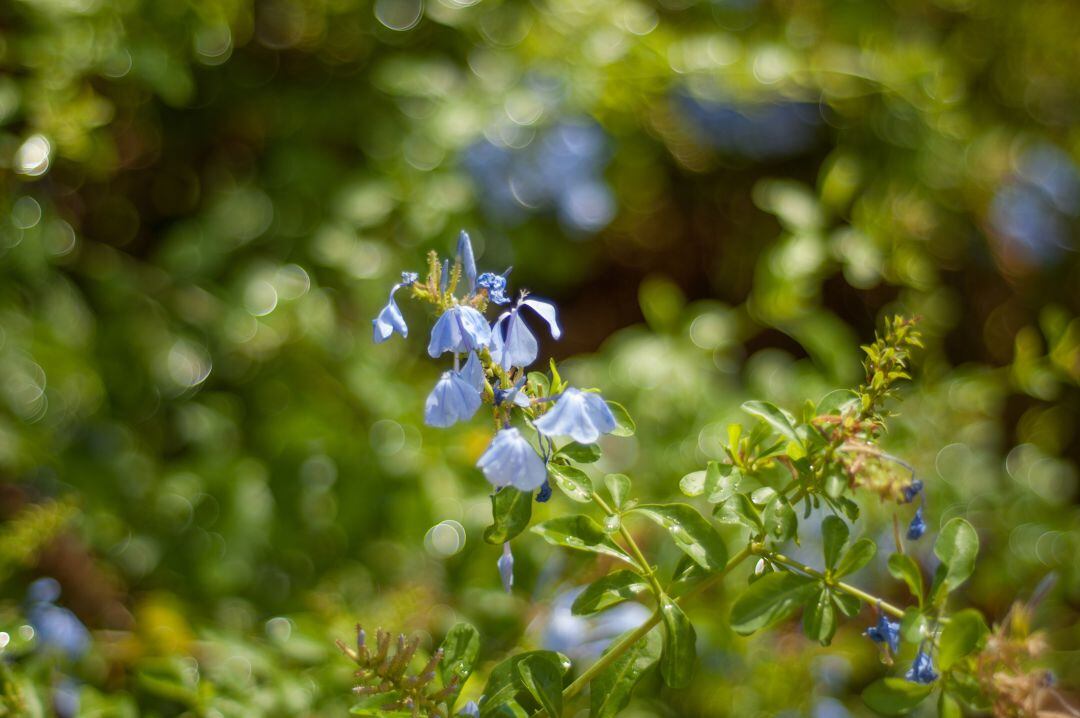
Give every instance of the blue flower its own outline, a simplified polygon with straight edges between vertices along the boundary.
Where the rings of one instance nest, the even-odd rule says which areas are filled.
[[[427,352],[433,359],[448,351],[461,354],[481,349],[488,346],[491,341],[491,330],[482,314],[470,306],[456,305],[447,309],[438,319],[432,330]]]
[[[417,281],[419,276],[418,273],[409,271],[403,271],[401,274],[401,280],[400,287],[406,287],[410,286]]]
[[[68,609],[54,605],[60,594],[60,584],[53,578],[42,578],[32,583],[27,592],[28,604],[26,614],[30,624],[34,629],[41,650],[58,652],[65,655],[71,660],[76,660],[83,656],[89,648],[91,639],[89,632],[81,621]]]
[[[429,426],[447,428],[460,421],[466,421],[472,418],[483,402],[475,382],[464,376],[469,369],[468,362],[464,371],[450,371],[444,372],[425,402],[424,421]]]
[[[536,501],[540,503],[545,503],[552,497],[552,489],[548,480],[545,480],[536,496]]]
[[[477,286],[487,290],[489,300],[496,305],[502,305],[511,301],[505,292],[507,284],[506,274],[510,271],[508,268],[507,272],[501,275],[489,272],[486,272],[480,275],[477,280]]]
[[[923,515],[923,510],[921,505],[916,511],[908,527],[907,536],[908,540],[917,540],[923,536],[927,528]]]
[[[494,402],[496,406],[501,406],[507,403],[511,403],[523,408],[531,406],[531,401],[527,395],[520,391],[526,381],[523,376],[516,385],[510,389],[504,389],[497,387],[493,388],[494,398]]]
[[[459,373],[464,380],[478,392],[482,391],[485,381],[485,377],[483,367],[476,353],[470,352],[469,357],[464,366]]]
[[[905,677],[908,681],[924,684],[928,684],[934,682],[940,676],[934,671],[932,660],[929,654],[920,647],[918,652],[910,669],[906,672]]]
[[[900,638],[899,634],[900,628],[900,623],[891,621],[887,617],[883,612],[880,612],[877,625],[867,629],[865,635],[876,643],[886,643],[894,654],[899,650]]]
[[[514,559],[509,542],[503,543],[503,552],[497,562],[498,569],[504,590],[508,593],[512,592],[513,580],[513,573]]]
[[[547,478],[546,464],[516,428],[506,428],[497,432],[490,445],[478,461],[477,465],[490,483],[497,487],[512,486],[522,491],[530,492],[538,488]]]
[[[378,344],[383,342],[390,338],[395,331],[407,338],[408,328],[394,298],[394,294],[406,284],[399,283],[394,285],[390,292],[388,302],[373,321],[374,342]],[[402,278],[405,279],[405,273]]]
[[[552,337],[557,340],[561,337],[561,329],[558,323],[555,306],[549,302],[528,298],[522,300],[511,310],[502,314],[496,321],[492,329],[491,350],[493,359],[506,371],[515,366],[524,368],[536,360],[538,349],[537,340],[520,315],[520,308],[528,307],[541,317],[548,324]]]
[[[588,444],[595,442],[603,433],[609,433],[616,428],[616,421],[609,407],[599,394],[592,392],[583,392],[574,388],[569,388],[564,391],[551,410],[535,422],[536,431],[549,437],[560,436],[569,436],[579,443]]]
[[[477,270],[473,251],[470,238],[468,234],[465,230],[461,230],[458,241],[457,250],[457,256],[462,265],[463,270],[467,285],[468,293],[471,294],[476,290]]]
[[[922,481],[918,479],[913,479],[912,482],[903,488],[904,503],[910,503],[922,490],[924,485]]]
[[[468,701],[456,715],[465,718],[480,718],[481,713],[478,704],[474,701]]]

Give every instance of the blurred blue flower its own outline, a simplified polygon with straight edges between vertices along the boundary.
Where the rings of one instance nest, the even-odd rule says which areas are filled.
[[[456,715],[466,718],[479,718],[481,714],[478,704],[474,701],[468,701],[458,712]]]
[[[549,437],[568,436],[580,443],[587,444],[594,443],[602,434],[609,433],[616,428],[616,421],[609,407],[600,395],[594,392],[583,392],[574,388],[568,388],[561,395],[552,409],[535,422],[536,431]]]
[[[494,360],[506,371],[515,366],[524,368],[534,362],[538,353],[537,340],[522,318],[520,311],[522,307],[528,307],[540,316],[548,324],[552,337],[557,340],[561,337],[561,329],[558,323],[555,306],[547,301],[530,298],[522,300],[510,310],[502,314],[493,325],[491,340],[491,353]]]
[[[865,635],[870,638],[873,642],[887,645],[894,655],[899,650],[900,640],[900,623],[889,620],[885,613],[880,611],[879,606],[879,617],[876,626],[871,627],[866,630]]]
[[[424,414],[425,424],[435,427],[446,428],[458,422],[470,420],[482,404],[481,396],[475,384],[470,382],[460,371],[448,371],[443,373],[426,400]]]
[[[467,289],[470,294],[475,291],[477,276],[477,269],[471,242],[469,235],[465,230],[461,230],[459,236],[457,248],[457,257],[461,261],[465,279],[467,284]]]
[[[923,515],[923,509],[921,505],[916,511],[908,527],[907,536],[908,540],[917,540],[923,536],[927,528]]]
[[[374,342],[378,344],[383,342],[390,338],[395,331],[403,336],[407,338],[408,328],[394,298],[394,294],[405,285],[396,283],[390,292],[388,302],[373,321]]]
[[[912,482],[903,488],[904,503],[910,503],[922,490],[924,485],[922,481],[918,479],[913,479]]]
[[[813,148],[817,143],[822,120],[818,103],[783,100],[751,103],[701,97],[685,89],[676,94],[674,102],[676,110],[688,123],[701,144],[729,154],[750,159],[778,159],[796,156]]]
[[[541,625],[540,642],[543,648],[564,653],[574,661],[591,661],[598,657],[616,637],[639,626],[649,618],[650,611],[638,602],[626,602],[588,617],[573,615],[572,609],[573,602],[583,589],[576,588],[560,592],[552,602],[551,609]]]
[[[511,301],[505,292],[507,284],[506,272],[502,275],[489,272],[485,272],[478,277],[477,286],[486,289],[488,293],[489,300],[496,305],[502,305]]]
[[[932,660],[929,654],[920,646],[919,650],[910,669],[905,673],[905,678],[910,681],[923,684],[928,684],[933,682],[938,679],[938,674],[934,671]]]
[[[447,309],[438,319],[432,329],[428,352],[433,359],[448,351],[460,354],[471,352],[487,347],[491,340],[491,330],[482,314],[470,306],[456,305]]]
[[[497,566],[502,584],[503,588],[507,593],[511,593],[513,585],[513,573],[514,559],[509,542],[503,543],[503,553],[497,561]]]
[[[516,428],[510,427],[498,431],[487,449],[477,462],[477,466],[481,469],[488,481],[496,487],[513,486],[519,490],[531,492],[541,486],[548,476],[545,463],[529,443]]]
[[[70,610],[57,606],[53,603],[60,597],[60,585],[54,578],[44,578],[36,580],[28,587],[26,613],[30,624],[34,629],[40,650],[62,654],[71,660],[79,660],[89,649],[91,639],[89,632],[80,620]]]

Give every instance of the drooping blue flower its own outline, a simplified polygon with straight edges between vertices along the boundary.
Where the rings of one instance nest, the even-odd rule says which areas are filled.
[[[903,488],[904,503],[910,503],[922,490],[924,485],[922,481],[918,479],[913,479],[912,482]]]
[[[561,328],[558,323],[556,309],[552,303],[537,299],[528,298],[521,300],[515,307],[499,316],[492,329],[491,352],[495,361],[506,371],[515,366],[524,368],[534,362],[538,353],[537,340],[522,318],[520,311],[522,307],[528,307],[538,315],[547,323],[553,338],[557,340],[561,337]]]
[[[894,655],[899,650],[900,638],[900,622],[890,621],[884,612],[880,612],[877,625],[869,628],[864,634],[876,643],[880,643],[887,644]]]
[[[470,420],[482,404],[481,396],[474,382],[463,376],[464,372],[446,371],[441,377],[427,398],[425,405],[424,420],[428,426],[447,428],[458,422]]]
[[[465,230],[461,230],[459,236],[457,247],[457,256],[462,265],[468,293],[471,294],[475,291],[477,276],[477,269],[474,255],[469,235]]]
[[[496,487],[513,486],[522,491],[530,492],[541,486],[548,476],[545,463],[529,443],[516,428],[510,427],[498,431],[487,449],[477,462],[477,466],[481,469],[488,481]]]
[[[907,536],[908,540],[917,540],[923,536],[927,528],[923,515],[923,507],[919,505],[908,527]]]
[[[599,394],[592,392],[583,392],[574,388],[569,388],[564,391],[551,410],[535,422],[536,430],[549,437],[568,436],[580,443],[587,444],[595,442],[602,434],[612,432],[616,427],[616,421],[609,407]]]
[[[480,275],[477,280],[477,286],[487,290],[489,301],[497,305],[502,305],[511,301],[505,292],[507,285],[507,281],[506,274],[510,272],[509,268],[503,275],[487,272]]]
[[[448,351],[460,354],[477,351],[488,346],[491,341],[491,330],[482,314],[470,306],[456,305],[447,309],[438,319],[432,329],[428,352],[433,359]]]
[[[552,489],[549,481],[545,479],[544,483],[541,486],[536,496],[536,501],[540,503],[546,503],[552,497]]]
[[[469,357],[464,366],[460,372],[460,376],[471,386],[478,392],[482,391],[484,385],[485,379],[483,367],[476,353],[470,352]]]
[[[934,668],[930,655],[920,646],[917,654],[910,669],[906,672],[905,677],[908,681],[924,684],[928,684],[934,682],[939,677]]]
[[[60,585],[54,578],[42,578],[32,583],[28,589],[26,614],[30,624],[34,629],[40,650],[57,652],[67,656],[71,660],[76,660],[83,656],[89,648],[91,639],[88,630],[75,614],[69,610],[54,604],[60,594]]]
[[[480,718],[481,713],[478,704],[474,701],[468,701],[458,712],[456,715],[460,717],[469,718]]]
[[[497,562],[498,569],[503,587],[507,593],[511,593],[513,585],[513,573],[514,559],[509,542],[503,543],[503,552]]]
[[[390,292],[388,302],[373,321],[373,329],[374,341],[377,345],[387,340],[396,332],[407,338],[408,328],[394,298],[396,292],[405,285],[400,283],[394,285]]]

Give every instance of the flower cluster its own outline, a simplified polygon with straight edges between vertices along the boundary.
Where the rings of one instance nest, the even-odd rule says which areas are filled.
[[[555,341],[563,335],[555,304],[521,291],[515,301],[506,293],[510,268],[502,273],[478,273],[470,237],[461,231],[453,264],[431,252],[428,261],[428,275],[422,283],[415,272],[403,272],[401,281],[392,287],[387,304],[373,321],[374,341],[381,344],[395,333],[408,337],[408,325],[394,298],[400,289],[411,288],[413,298],[432,304],[437,314],[426,349],[435,360],[449,354],[453,366],[443,372],[425,401],[424,420],[428,426],[445,428],[470,420],[485,403],[491,406],[497,430],[476,465],[496,490],[509,487],[525,492],[537,491],[537,500],[545,502],[552,492],[548,483],[549,465],[556,451],[555,439],[566,438],[588,445],[616,429],[617,421],[607,402],[596,392],[563,385],[556,373],[551,382],[528,381],[527,370],[539,356],[539,342],[526,317],[538,318]],[[507,591],[512,583],[512,558],[507,545],[498,566]],[[484,312],[492,305],[510,305],[490,322]],[[535,432],[535,444],[522,429]]]

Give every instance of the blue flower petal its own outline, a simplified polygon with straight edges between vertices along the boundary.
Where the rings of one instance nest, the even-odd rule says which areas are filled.
[[[936,681],[939,676],[934,669],[931,656],[920,647],[911,667],[905,674],[905,678],[910,681],[923,684],[928,684]]]
[[[460,376],[471,386],[478,392],[482,391],[485,381],[484,371],[480,360],[475,352],[470,352],[469,357],[464,366],[460,372]]]
[[[553,339],[558,340],[561,336],[561,328],[558,322],[556,307],[550,302],[533,298],[526,298],[519,303],[519,307],[523,306],[528,307],[538,314],[548,325]]]
[[[489,272],[485,272],[477,278],[477,286],[487,290],[489,300],[493,303],[498,305],[507,304],[510,300],[505,291],[507,284],[507,280],[505,274],[501,275]]]
[[[456,715],[465,718],[480,718],[480,710],[478,704],[474,701],[468,701]]]
[[[900,641],[900,623],[891,621],[882,611],[879,615],[878,622],[876,626],[867,629],[866,634],[870,639],[876,643],[886,643],[894,654],[898,652]]]
[[[424,422],[429,426],[447,428],[460,421],[471,419],[482,403],[479,391],[457,372],[444,372],[425,402]]]
[[[511,593],[513,584],[513,574],[514,558],[508,541],[503,544],[503,552],[497,562],[497,565],[503,587],[507,593]]]
[[[515,366],[524,368],[534,362],[538,354],[538,345],[536,339],[515,308],[503,314],[495,323],[492,334],[491,351],[493,359],[506,371]]]
[[[396,291],[401,288],[402,284],[396,284],[391,290],[387,304],[373,321],[373,328],[374,340],[376,344],[384,342],[392,336],[394,332],[400,333],[403,337],[407,337],[408,328],[394,298]]]
[[[465,230],[461,230],[458,241],[457,250],[457,257],[461,261],[467,285],[468,293],[472,294],[476,289],[477,270],[473,251],[470,238],[468,234]]]
[[[609,433],[616,428],[616,421],[610,409],[600,395],[592,392],[583,392],[574,388],[569,388],[564,391],[551,410],[535,422],[536,429],[547,437],[568,436],[580,443],[588,444],[593,443],[604,433]]]
[[[907,536],[908,540],[917,540],[923,536],[927,528],[923,515],[923,510],[921,505],[917,509],[908,527]]]
[[[487,347],[491,340],[491,330],[482,314],[472,307],[458,305],[449,308],[439,317],[432,329],[428,352],[433,359],[446,352],[452,352],[462,354]]]
[[[489,482],[497,487],[510,485],[520,490],[530,492],[541,486],[547,477],[547,469],[545,463],[529,443],[516,428],[506,428],[497,432],[488,448],[476,463]]]

